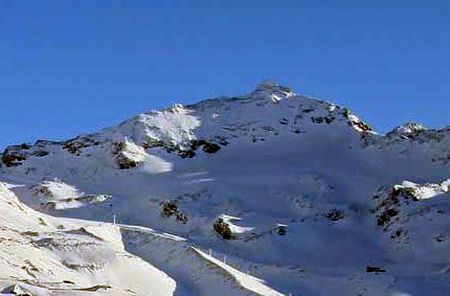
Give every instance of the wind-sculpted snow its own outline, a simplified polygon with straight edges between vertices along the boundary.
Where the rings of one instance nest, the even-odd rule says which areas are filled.
[[[210,295],[211,288],[227,295],[263,294],[310,295],[448,295],[450,291],[449,185],[450,171],[450,128],[429,130],[419,124],[409,123],[383,135],[372,130],[369,125],[347,108],[294,93],[290,88],[266,82],[248,95],[207,100],[188,106],[176,104],[169,108],[139,115],[116,126],[61,142],[44,141],[10,147],[3,152],[0,179],[14,185],[11,189],[23,203],[48,215],[81,219],[95,223],[115,221],[121,225],[121,237],[127,250],[170,276],[177,285],[168,285],[164,293],[182,295]],[[43,239],[40,247],[53,246],[55,241]],[[132,230],[124,225],[139,225]],[[91,236],[85,242],[97,241]]]
[[[169,276],[137,257],[125,252],[120,233],[116,227],[109,225],[72,220],[60,219],[38,213],[21,204],[11,190],[4,184],[0,182],[0,292],[5,293],[10,292],[15,295],[89,295],[93,294],[102,295],[171,295],[175,289],[175,283]]]

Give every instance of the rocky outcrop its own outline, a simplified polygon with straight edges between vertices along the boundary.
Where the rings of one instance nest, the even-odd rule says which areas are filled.
[[[426,127],[421,124],[412,122],[397,127],[385,135],[388,137],[393,138],[410,139],[414,139],[416,138],[425,131],[427,130]]]
[[[287,234],[287,225],[281,224],[277,224],[275,227],[275,229],[278,234],[278,235],[283,236]]]
[[[425,233],[420,233],[422,241],[426,236],[431,240],[437,237],[442,237],[441,233],[433,233],[432,229],[435,229],[431,225],[434,223],[441,223],[446,217],[446,204],[442,203],[438,200],[434,202],[433,198],[446,194],[450,191],[450,181],[448,180],[438,184],[434,184],[430,183],[421,185],[405,181],[402,184],[396,185],[388,189],[382,188],[373,198],[377,205],[372,211],[375,215],[376,219],[376,224],[384,233],[388,234],[388,237],[398,243],[409,244],[411,239],[410,233],[418,234],[420,223],[425,223],[422,221],[427,221],[430,230]]]
[[[344,211],[339,209],[332,209],[326,213],[325,216],[325,217],[331,221],[335,222],[343,219],[344,217]]]
[[[177,205],[177,201],[166,201],[161,203],[162,209],[162,215],[165,217],[170,217],[175,216],[176,220],[184,224],[188,223],[188,217],[180,211]]]
[[[87,194],[76,197],[68,198],[45,202],[40,203],[43,209],[54,210],[64,210],[72,208],[76,208],[90,205],[94,205],[102,203],[111,198],[111,195],[101,194]]]
[[[141,163],[145,160],[147,154],[144,148],[133,143],[128,141],[122,142],[115,142],[111,144],[111,152],[115,157],[115,162],[118,168],[123,170],[125,169],[129,169],[137,167]]]
[[[27,144],[22,144],[20,145],[10,146],[6,148],[2,155],[2,161],[5,166],[10,167],[18,166],[22,164],[22,162],[26,160],[29,153],[29,148],[30,150],[31,146]]]
[[[364,134],[366,134],[373,131],[373,130],[367,123],[363,121],[359,118],[356,115],[352,114],[350,110],[346,108],[344,108],[342,112],[343,117],[347,119],[349,125],[355,129],[356,130],[363,133]]]
[[[100,144],[100,141],[91,136],[82,136],[63,142],[62,145],[63,149],[67,150],[68,152],[77,156],[80,156],[85,148],[96,146]]]
[[[386,270],[382,268],[373,266],[367,266],[366,268],[366,272],[369,273],[375,273],[386,272]]]
[[[230,225],[222,218],[218,218],[214,224],[213,227],[216,232],[223,238],[227,240],[231,240],[236,238],[231,230]]]
[[[157,145],[144,145],[151,148],[158,147],[163,148],[166,152],[178,154],[182,158],[192,158],[196,156],[199,149],[208,154],[214,154],[218,152],[222,147],[228,145],[228,141],[223,137],[219,137],[213,140],[197,139],[193,139],[182,145],[174,146],[176,145],[166,145],[161,142],[157,142],[156,141]]]

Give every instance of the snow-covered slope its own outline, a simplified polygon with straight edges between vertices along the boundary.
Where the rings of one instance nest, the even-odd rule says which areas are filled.
[[[0,251],[0,290],[4,293],[18,291],[32,295],[83,295],[87,294],[108,295],[172,295],[176,287],[175,281],[166,274],[141,259],[126,252],[121,238],[120,229],[114,226],[100,223],[86,223],[82,221],[60,219],[38,213],[19,202],[13,192],[4,183],[0,183],[0,230],[1,234]]]
[[[450,176],[450,127],[439,130],[428,130],[419,124],[409,123],[385,135],[378,134],[348,109],[309,97],[296,94],[288,87],[266,82],[250,94],[239,97],[213,99],[187,106],[176,104],[168,109],[141,114],[117,126],[62,142],[42,141],[7,148],[2,155],[1,180],[8,183],[21,202],[47,215],[78,219],[110,229],[114,218],[120,231],[119,239],[127,251],[161,273],[155,276],[161,282],[170,276],[175,286],[169,281],[164,293],[182,295],[210,295],[213,286],[216,295],[277,294],[294,295],[446,295],[450,292],[450,207],[448,183]],[[143,283],[144,295],[157,293]]]

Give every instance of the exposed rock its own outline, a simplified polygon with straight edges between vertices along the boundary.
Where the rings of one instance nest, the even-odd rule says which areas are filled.
[[[265,99],[269,98],[273,103],[277,103],[283,99],[289,98],[293,96],[293,91],[290,87],[286,86],[283,86],[271,81],[263,81],[256,89],[251,95],[255,97],[260,97]]]
[[[163,216],[168,217],[175,216],[177,221],[181,222],[181,223],[185,224],[189,221],[188,220],[187,216],[180,211],[177,205],[176,201],[166,201],[162,203],[161,202],[162,208],[162,212]]]
[[[319,124],[325,123],[327,124],[331,124],[335,119],[335,117],[333,116],[323,116],[321,117],[311,117],[311,121],[314,123]]]
[[[219,145],[212,142],[210,142],[206,140],[193,140],[192,142],[192,146],[195,151],[198,147],[202,147],[203,151],[207,153],[211,154],[215,153],[221,149],[221,148]]]
[[[2,155],[2,162],[6,165],[4,166],[11,167],[18,166],[22,164],[22,162],[26,160],[29,153],[28,151],[31,147],[30,145],[26,144],[22,144],[20,145],[10,146],[6,148]]]
[[[387,189],[383,188],[372,198],[377,201],[377,205],[372,211],[376,216],[376,223],[378,227],[397,243],[401,243],[402,247],[409,246],[413,243],[410,234],[419,232],[417,225],[425,220],[429,223],[433,222],[438,223],[446,219],[445,211],[437,204],[432,205],[426,201],[432,198],[449,192],[450,179],[439,184],[424,184],[422,185],[406,181],[399,185],[396,185]],[[430,231],[423,232],[420,243],[424,243],[425,237],[430,241],[434,240],[440,233],[433,232],[430,227]]]
[[[43,157],[48,155],[50,153],[44,150],[37,150],[31,154],[34,156],[39,157]]]
[[[379,203],[379,204],[374,211],[377,215],[377,225],[386,231],[391,223],[392,219],[394,219],[398,214],[398,207],[400,203],[400,198],[402,198],[401,191],[397,190],[394,187]],[[378,199],[381,197],[377,194],[373,199]]]
[[[413,139],[420,135],[422,133],[427,130],[426,127],[421,124],[412,122],[410,122],[396,128],[390,132],[386,134],[386,136],[391,137],[396,137],[404,139]]]
[[[164,147],[164,143],[163,141],[150,138],[151,139],[147,139],[143,144],[143,147],[146,149],[161,147]]]
[[[393,208],[389,208],[385,210],[377,217],[377,225],[383,227],[385,228],[383,229],[387,229],[387,227],[391,221],[392,218],[398,215],[398,210],[397,210]]]
[[[352,127],[354,127],[363,132],[369,132],[374,130],[366,123],[362,121],[354,121],[350,123],[354,126]]]
[[[334,222],[338,221],[344,218],[344,211],[337,209],[332,209],[326,213],[325,216],[325,217]]]
[[[372,132],[373,130],[369,125],[356,116],[357,115],[352,114],[350,110],[346,108],[344,108],[342,112],[343,117],[347,119],[349,125],[358,131],[364,134],[367,134],[368,132]]]
[[[287,118],[283,118],[279,120],[279,123],[282,125],[286,125],[290,122],[289,121]]]
[[[311,117],[311,120],[313,123],[320,124],[324,122],[324,118],[322,117]]]
[[[80,207],[86,205],[93,205],[102,203],[107,200],[111,198],[111,195],[99,194],[87,194],[77,197],[75,197],[46,202],[41,203],[41,207],[45,209],[52,210],[56,210],[74,208]]]
[[[46,148],[37,145],[33,146],[26,144],[22,144],[20,145],[15,145],[7,147],[1,156],[1,161],[8,167],[12,167],[21,165],[26,160],[31,156],[36,157],[42,157],[46,156],[50,153],[44,149]]]
[[[378,136],[372,138],[366,139],[366,146],[372,145],[376,146],[380,149],[384,149],[388,146],[398,145],[402,142],[408,142],[418,144],[432,145],[426,148],[431,151],[430,156],[431,162],[438,163],[445,165],[450,163],[450,155],[447,149],[431,149],[431,146],[434,146],[443,141],[450,139],[450,127],[437,130],[431,129],[426,129],[423,125],[416,123],[409,123],[407,124],[396,128],[382,137]],[[401,153],[409,153],[409,149]]]
[[[32,185],[28,188],[31,194],[38,196],[49,197],[53,197],[53,193],[49,188],[48,186],[45,186],[45,184],[34,184],[36,185]]]
[[[276,232],[281,236],[282,236],[286,235],[287,231],[287,226],[283,224],[277,224],[276,227]]]
[[[111,148],[111,153],[117,157],[115,157],[116,163],[119,169],[130,169],[136,167],[145,160],[146,154],[144,147],[139,146],[129,141],[124,142],[118,142],[112,143]]]
[[[178,146],[165,146],[166,151],[170,153],[174,153],[178,154],[181,158],[192,158],[196,156],[196,152],[200,147],[205,153],[212,154],[217,152],[221,149],[220,145],[225,146],[229,143],[223,138],[217,140],[218,144],[208,140],[201,139],[197,139],[191,140],[188,144],[183,146],[184,147]]]
[[[180,113],[184,111],[185,111],[184,107],[183,105],[179,103],[176,103],[174,104],[168,108],[168,112],[169,111],[173,113]]]
[[[88,136],[82,136],[63,142],[63,148],[72,154],[76,155],[77,156],[81,155],[83,149],[89,147],[96,146],[100,144],[100,142],[92,137]]]
[[[379,267],[371,266],[367,266],[366,268],[366,272],[368,273],[377,272],[386,272],[386,270]]]
[[[225,222],[223,218],[218,218],[214,224],[213,227],[215,231],[219,234],[225,239],[230,240],[235,239],[235,237],[231,230],[230,226]]]

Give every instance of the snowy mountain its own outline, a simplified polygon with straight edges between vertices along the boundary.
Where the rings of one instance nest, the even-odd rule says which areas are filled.
[[[377,133],[348,109],[323,101],[294,93],[290,88],[264,81],[254,92],[244,96],[217,98],[186,106],[176,104],[168,109],[141,114],[116,126],[61,142],[45,141],[9,147],[1,154],[0,189],[0,258],[3,267],[0,271],[0,291],[23,290],[35,295],[223,295],[449,295],[450,289],[450,127],[431,131],[419,124],[409,123],[383,135]]]

